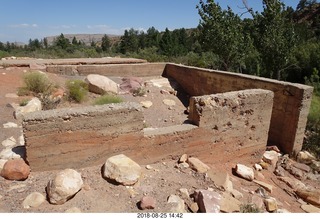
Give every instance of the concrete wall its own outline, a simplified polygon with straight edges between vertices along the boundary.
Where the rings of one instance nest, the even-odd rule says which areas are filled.
[[[166,63],[142,63],[140,64],[120,64],[98,65],[51,65],[47,66],[47,72],[55,73],[65,75],[79,75],[98,74],[106,76],[120,76],[124,77],[133,76],[139,77],[154,76],[161,76],[164,70]]]
[[[253,89],[258,88],[274,91],[274,101],[268,140],[270,144],[274,144],[278,146],[286,153],[296,153],[301,150],[308,115],[312,96],[313,88],[305,85],[283,82],[275,80],[240,74],[204,69],[173,64],[167,64],[163,76],[175,79],[191,96],[197,96],[235,91],[247,89]]]
[[[23,128],[26,144],[27,159],[33,171],[42,170],[59,169],[67,167],[78,167],[90,166],[102,156],[110,153],[107,147],[113,147],[112,142],[116,139],[122,139],[122,144],[126,144],[125,136],[131,133],[135,133],[135,138],[143,137],[143,113],[140,105],[135,103],[122,103],[120,104],[114,104],[99,106],[93,106],[77,108],[51,110],[32,113],[26,115],[23,122]]]
[[[250,147],[265,148],[267,141],[271,117],[274,95],[272,91],[257,89],[249,90],[230,92],[219,94],[191,97],[190,106],[189,120],[194,124],[200,127],[210,130],[212,133],[212,142],[217,143],[222,142],[228,145],[234,145],[242,147]]]
[[[234,98],[238,100],[238,109],[234,110],[234,106],[217,106],[216,112],[221,112],[218,114],[212,113],[209,100],[204,101],[210,105],[203,105],[201,99],[208,97],[193,97],[193,122],[198,122],[200,127],[190,124],[185,124],[154,129],[150,128],[143,130],[143,113],[140,105],[135,103],[126,103],[66,109],[58,109],[32,113],[26,115],[23,122],[23,129],[26,142],[26,158],[33,172],[70,168],[81,168],[96,165],[102,165],[108,157],[118,154],[123,153],[142,164],[149,164],[171,156],[179,156],[184,153],[198,157],[209,164],[221,161],[233,163],[242,156],[248,156],[254,153],[261,156],[265,148],[272,104],[272,92],[260,90],[242,91],[222,95],[221,98],[226,98],[232,102]],[[202,114],[194,110],[200,104],[202,108]],[[225,120],[227,124],[227,130],[222,130]],[[218,94],[207,98],[220,98]],[[220,123],[222,128],[214,129],[213,125],[220,127]],[[228,113],[228,120],[220,119],[225,117]],[[265,118],[261,121],[260,116]],[[194,119],[198,116],[198,120]]]

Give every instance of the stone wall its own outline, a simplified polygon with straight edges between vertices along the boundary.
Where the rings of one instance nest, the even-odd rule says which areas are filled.
[[[229,146],[233,145],[241,147],[250,147],[265,148],[267,141],[271,117],[274,95],[272,91],[257,89],[248,90],[229,92],[221,94],[216,94],[201,96],[191,97],[190,106],[189,120],[194,124],[200,127],[210,130],[212,133],[212,139],[213,143],[217,143],[222,142]]]
[[[270,144],[275,144],[281,148],[284,153],[295,153],[301,150],[308,115],[312,96],[313,88],[305,85],[283,82],[275,80],[240,74],[204,69],[173,64],[167,64],[163,76],[175,79],[191,96],[197,96],[235,91],[247,89],[254,89],[259,88],[272,91],[274,92],[274,101],[268,140]]]
[[[120,76],[125,77],[134,76],[138,77],[155,76],[161,76],[165,67],[166,63],[142,63],[138,64],[119,64],[97,65],[47,65],[47,72],[55,73],[65,75],[79,75],[98,74],[106,76]]]

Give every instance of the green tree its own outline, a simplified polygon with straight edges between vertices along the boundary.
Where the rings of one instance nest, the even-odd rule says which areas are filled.
[[[75,36],[74,36],[72,40],[72,45],[76,45],[74,46],[78,45],[79,45],[79,44]]]
[[[263,0],[263,10],[261,14],[257,13],[254,18],[256,25],[256,29],[257,33],[255,36],[255,41],[256,47],[261,54],[262,62],[266,71],[264,76],[280,80],[281,79],[285,79],[285,76],[281,75],[286,69],[292,65],[290,57],[295,46],[296,40],[296,35],[294,30],[293,25],[286,17],[284,5],[280,0]]]
[[[146,41],[145,45],[147,48],[150,47],[158,47],[159,45],[160,38],[160,34],[158,30],[157,30],[153,27],[152,27],[147,30],[146,39]]]
[[[109,37],[105,34],[102,38],[101,47],[102,51],[107,52],[110,50],[110,41]]]
[[[137,52],[139,48],[139,42],[138,35],[138,31],[132,28],[129,30],[125,30],[124,34],[121,38],[120,45],[119,45],[121,54],[122,53],[125,54],[128,52]]]
[[[55,39],[54,44],[55,46],[59,47],[64,50],[66,50],[70,44],[70,42],[67,38],[66,39],[62,33],[61,32],[60,36]]]
[[[202,47],[204,51],[212,52],[218,55],[221,64],[220,68],[224,70],[234,70],[238,68],[243,62],[244,57],[246,52],[245,40],[243,34],[243,28],[240,17],[234,13],[229,6],[227,10],[222,10],[219,4],[218,4],[213,0],[208,0],[205,2],[202,0],[200,0],[200,4],[196,6],[201,19],[198,27],[200,32],[200,40]]]
[[[164,32],[159,43],[159,46],[161,54],[168,56],[172,56],[174,52],[174,41],[173,41],[171,33],[167,27]]]

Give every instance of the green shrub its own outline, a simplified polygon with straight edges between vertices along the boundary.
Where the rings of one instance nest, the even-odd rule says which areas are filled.
[[[249,203],[247,204],[242,204],[240,207],[240,212],[243,213],[259,213],[261,212],[259,208],[254,204]]]
[[[312,100],[310,110],[308,117],[306,136],[305,140],[303,144],[303,150],[307,150],[315,155],[320,159],[320,108],[320,97],[316,94],[314,94]]]
[[[81,80],[70,80],[66,82],[66,84],[68,96],[69,101],[74,101],[79,103],[83,101],[86,97],[88,93],[88,84]]]
[[[94,101],[94,105],[101,105],[113,103],[119,103],[123,102],[123,99],[121,97],[113,95],[104,95],[100,97],[99,97]]]
[[[27,99],[22,99],[24,100],[20,101],[19,106],[26,106],[28,104],[29,100]]]
[[[17,95],[20,96],[27,96],[31,94],[32,92],[27,89],[29,88],[25,87],[19,87],[17,91]]]
[[[25,85],[25,89],[28,91],[38,94],[42,93],[42,94],[46,93],[50,93],[51,89],[53,88],[52,84],[46,75],[42,73],[36,72],[29,72],[31,73],[27,73],[23,78]]]
[[[132,94],[133,92],[133,96],[142,96],[146,95],[147,92],[145,88],[144,87],[140,87],[138,88],[134,90],[133,90]]]

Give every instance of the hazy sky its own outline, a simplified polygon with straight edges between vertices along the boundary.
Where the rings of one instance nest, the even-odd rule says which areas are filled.
[[[26,42],[30,39],[41,39],[46,36],[57,35],[61,33],[103,33],[121,35],[125,29],[131,28],[145,30],[152,26],[161,31],[167,27],[170,29],[183,28],[192,28],[197,26],[200,18],[196,6],[200,0],[94,0],[28,0],[0,0],[0,41],[4,42],[8,41],[13,42]],[[243,6],[241,0],[219,0],[220,5],[224,8],[228,5],[237,13],[244,12],[239,7]],[[249,5],[256,11],[262,9],[262,0],[247,0]],[[286,5],[295,8],[300,0],[282,0]]]

